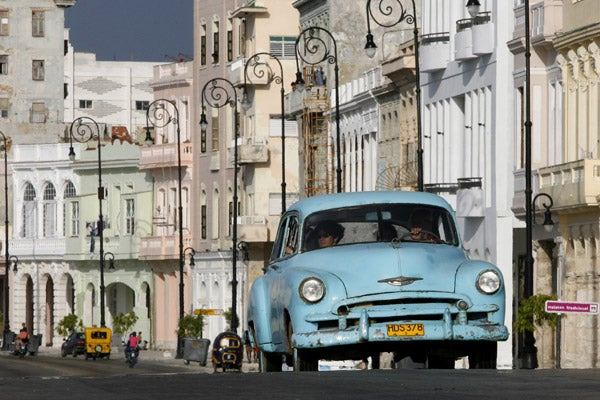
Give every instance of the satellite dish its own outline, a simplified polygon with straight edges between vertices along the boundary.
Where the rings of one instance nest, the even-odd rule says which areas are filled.
[[[392,166],[385,169],[378,175],[376,183],[376,190],[379,191],[404,190],[415,190],[417,185],[417,179],[418,175],[414,163],[409,163],[401,166]]]

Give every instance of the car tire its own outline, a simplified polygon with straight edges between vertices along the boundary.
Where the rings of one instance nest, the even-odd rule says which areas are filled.
[[[65,348],[61,349],[61,355],[64,359],[67,355],[66,350],[64,349]]]
[[[497,343],[492,341],[482,341],[474,343],[473,347],[468,356],[470,369],[496,369],[497,353]]]

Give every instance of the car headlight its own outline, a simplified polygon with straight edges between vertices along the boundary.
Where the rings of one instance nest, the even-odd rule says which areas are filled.
[[[324,297],[325,293],[325,285],[320,279],[313,277],[306,279],[302,281],[299,287],[299,293],[301,298],[307,302],[311,303],[315,303],[320,301]]]
[[[486,270],[479,275],[477,279],[476,285],[478,289],[482,292],[486,294],[492,294],[497,292],[500,288],[501,282],[500,277],[496,271],[490,270]]]

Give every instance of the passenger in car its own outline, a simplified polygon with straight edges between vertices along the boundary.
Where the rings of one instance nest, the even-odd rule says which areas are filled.
[[[410,235],[409,239],[415,241],[427,241],[437,243],[441,243],[441,240],[431,232],[432,230],[432,219],[431,212],[428,210],[420,208],[415,210],[412,214],[410,218],[410,222],[411,226],[410,231]]]
[[[343,237],[344,233],[344,227],[337,223],[333,221],[324,221],[318,224],[316,229],[318,241],[318,247],[323,248],[333,246],[337,244]]]

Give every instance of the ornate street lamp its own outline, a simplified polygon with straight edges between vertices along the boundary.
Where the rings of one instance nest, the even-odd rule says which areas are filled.
[[[194,267],[195,265],[195,259],[194,261],[195,254],[195,250],[191,247],[187,247],[184,251],[184,253],[188,253],[189,252],[190,259],[189,263],[190,267]]]
[[[200,120],[201,129],[204,134],[207,130],[208,124],[205,112],[207,102],[209,107],[216,108],[221,108],[230,105],[234,107],[234,161],[233,168],[234,170],[232,223],[233,227],[232,238],[232,303],[231,330],[236,333],[238,327],[237,308],[237,237],[238,193],[238,142],[238,111],[237,107],[238,97],[234,86],[232,82],[224,78],[217,77],[212,79],[205,84],[201,92],[202,106],[202,112]]]
[[[370,24],[371,19],[380,26],[386,28],[392,27],[403,22],[413,25],[415,68],[415,86],[417,121],[417,163],[418,173],[417,190],[422,192],[424,188],[423,165],[422,129],[421,106],[420,69],[419,58],[419,43],[415,1],[411,0],[412,6],[412,15],[400,0],[388,1],[390,0],[374,0],[379,5],[376,9],[377,13],[383,16],[384,20],[378,20],[375,15],[371,0],[367,0],[366,6],[367,24],[367,31],[365,49],[367,56],[371,58],[375,56],[377,47],[373,39]],[[395,7],[396,3],[398,7]]]
[[[114,262],[114,254],[110,252],[105,252],[104,255],[105,260],[109,259],[109,270],[113,270],[115,269]]]
[[[536,213],[536,207],[535,205],[538,198],[542,197],[547,199],[549,203],[543,202],[541,203],[545,210],[544,213],[544,220],[542,224],[544,228],[547,232],[551,232],[555,223],[552,220],[551,212],[551,208],[553,205],[553,200],[551,196],[545,193],[539,193],[533,198],[532,203],[532,224],[535,225],[536,223],[535,215]]]
[[[330,64],[334,64],[335,92],[335,98],[336,102],[335,109],[336,131],[336,165],[337,192],[342,193],[341,142],[339,104],[339,70],[337,58],[337,44],[335,38],[327,29],[319,27],[310,27],[303,30],[299,35],[295,43],[297,72],[296,73],[296,80],[297,90],[303,91],[305,82],[300,68],[299,59],[309,65],[316,65],[326,61]],[[328,42],[321,37],[320,33],[326,34],[333,45],[333,52],[330,52]]]
[[[146,144],[148,145],[154,142],[150,132],[150,125],[160,128],[163,128],[172,123],[176,126],[177,146],[178,193],[178,222],[179,244],[179,321],[184,317],[184,266],[185,264],[183,242],[183,218],[182,195],[182,185],[181,144],[180,129],[179,112],[175,102],[165,99],[157,99],[150,104],[147,110],[146,117],[147,122],[146,131]],[[176,358],[183,358],[183,353],[182,340],[178,337],[176,354]]]
[[[252,78],[257,79],[267,79],[267,84],[274,83],[281,85],[280,94],[281,116],[281,125],[282,177],[281,187],[282,193],[281,197],[282,207],[281,213],[285,212],[286,208],[286,192],[285,159],[285,135],[284,102],[284,93],[283,68],[280,60],[275,56],[267,52],[258,52],[247,59],[244,69],[244,86],[242,100],[242,105],[245,110],[249,110],[252,105],[252,101],[247,90],[247,81],[252,82]],[[279,76],[274,72],[267,59],[261,59],[261,57],[269,57],[277,62],[279,66]],[[249,66],[252,76],[248,75],[249,71]]]
[[[5,206],[5,239],[4,243],[5,249],[5,266],[4,291],[4,318],[3,349],[8,348],[4,343],[7,343],[7,335],[10,331],[9,304],[9,273],[8,275],[10,258],[9,251],[9,239],[8,196],[8,165],[7,160],[8,146],[6,137],[3,132],[0,131],[0,135],[2,139],[2,149],[4,153],[4,184]]]
[[[97,227],[99,235],[99,253],[100,275],[100,308],[101,316],[100,325],[104,328],[106,323],[105,318],[105,296],[104,273],[104,260],[103,231],[104,225],[102,211],[102,201],[104,198],[104,189],[102,185],[102,181],[101,140],[99,127],[95,120],[89,117],[79,117],[73,121],[70,127],[70,144],[69,157],[71,161],[75,161],[75,152],[73,146],[73,140],[81,143],[85,143],[93,140],[97,140],[98,160],[98,186],[97,193],[99,205],[99,211]]]

